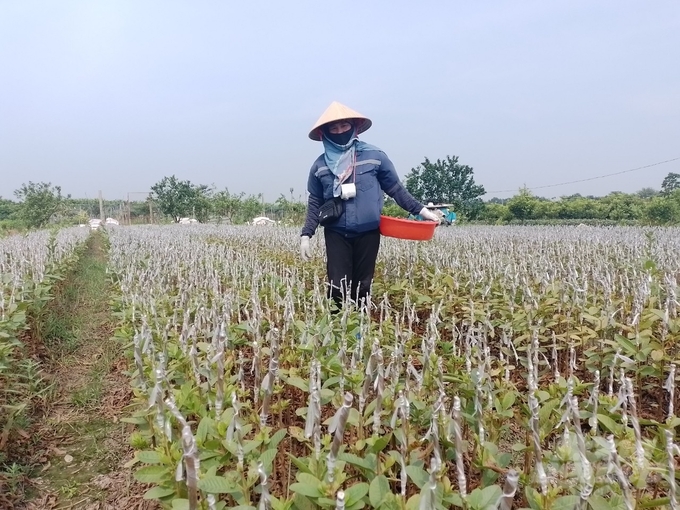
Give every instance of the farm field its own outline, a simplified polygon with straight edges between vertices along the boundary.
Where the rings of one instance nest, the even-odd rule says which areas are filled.
[[[297,258],[297,230],[194,226],[111,230],[110,266],[119,290],[117,313],[121,323],[117,335],[126,341],[135,369],[130,375],[140,410],[128,420],[136,425],[137,480],[156,485],[149,493],[173,508],[496,508],[627,508],[676,507],[676,418],[675,365],[679,331],[677,281],[680,271],[680,237],[677,229],[504,227],[440,228],[434,240],[423,244],[383,239],[370,314],[350,309],[333,316],[324,297],[323,250],[317,238],[317,259],[306,266]]]
[[[348,307],[333,315],[325,298],[324,250],[318,235],[311,240],[317,257],[307,264],[298,259],[298,230],[282,227],[168,226],[112,227],[107,231],[108,265],[116,339],[126,352],[133,397],[124,417],[135,456],[127,465],[146,488],[145,496],[170,509],[265,508],[492,509],[677,508],[676,460],[680,454],[675,383],[679,333],[677,282],[680,275],[680,230],[668,228],[516,227],[439,227],[433,241],[418,243],[383,238],[370,313]],[[3,240],[4,274],[14,274],[13,282],[25,279],[29,265],[45,266],[40,257],[19,263],[23,240]],[[87,236],[80,231],[58,246],[57,253],[79,253],[74,246]],[[20,285],[3,278],[5,307]],[[9,331],[3,315],[0,331]]]

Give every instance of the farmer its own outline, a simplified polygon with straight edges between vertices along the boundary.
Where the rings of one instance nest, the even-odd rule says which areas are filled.
[[[333,102],[322,115],[309,133],[310,139],[323,142],[324,151],[313,164],[309,174],[307,187],[309,194],[306,221],[301,233],[300,253],[304,261],[311,260],[310,240],[320,222],[324,227],[327,261],[327,274],[330,286],[329,295],[340,308],[349,290],[349,298],[359,304],[364,303],[370,292],[380,241],[379,225],[383,201],[383,192],[393,198],[400,207],[412,214],[418,214],[425,219],[439,222],[439,217],[416,200],[402,185],[391,161],[383,151],[358,139],[358,135],[371,127],[372,123],[370,119],[337,102]]]

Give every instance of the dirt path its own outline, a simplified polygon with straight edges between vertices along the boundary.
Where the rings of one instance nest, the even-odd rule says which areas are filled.
[[[73,509],[99,510],[124,508],[128,510],[157,508],[141,498],[146,489],[133,480],[131,471],[123,466],[133,455],[128,443],[128,426],[120,421],[131,396],[123,345],[112,337],[114,325],[109,302],[111,291],[106,274],[106,238],[97,232],[88,239],[87,249],[50,304],[43,337],[48,358],[47,371],[54,384],[53,397],[44,409],[44,414],[31,430],[35,445],[28,463],[31,467],[31,479],[27,492],[27,501],[15,507],[34,510]]]

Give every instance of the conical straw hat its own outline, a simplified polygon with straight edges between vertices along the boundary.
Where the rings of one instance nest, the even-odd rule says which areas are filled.
[[[370,119],[346,106],[334,100],[317,121],[309,134],[309,138],[316,141],[321,141],[322,137],[321,128],[326,124],[340,120],[354,120],[357,128],[357,134],[363,133],[371,127],[372,123]]]

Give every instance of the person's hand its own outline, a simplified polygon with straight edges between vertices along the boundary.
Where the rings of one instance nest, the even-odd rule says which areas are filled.
[[[300,251],[301,257],[304,262],[311,261],[312,255],[309,236],[301,236]]]
[[[426,220],[430,221],[434,221],[438,223],[442,222],[441,221],[441,218],[435,213],[427,208],[428,207],[423,207],[419,214],[422,217]]]

